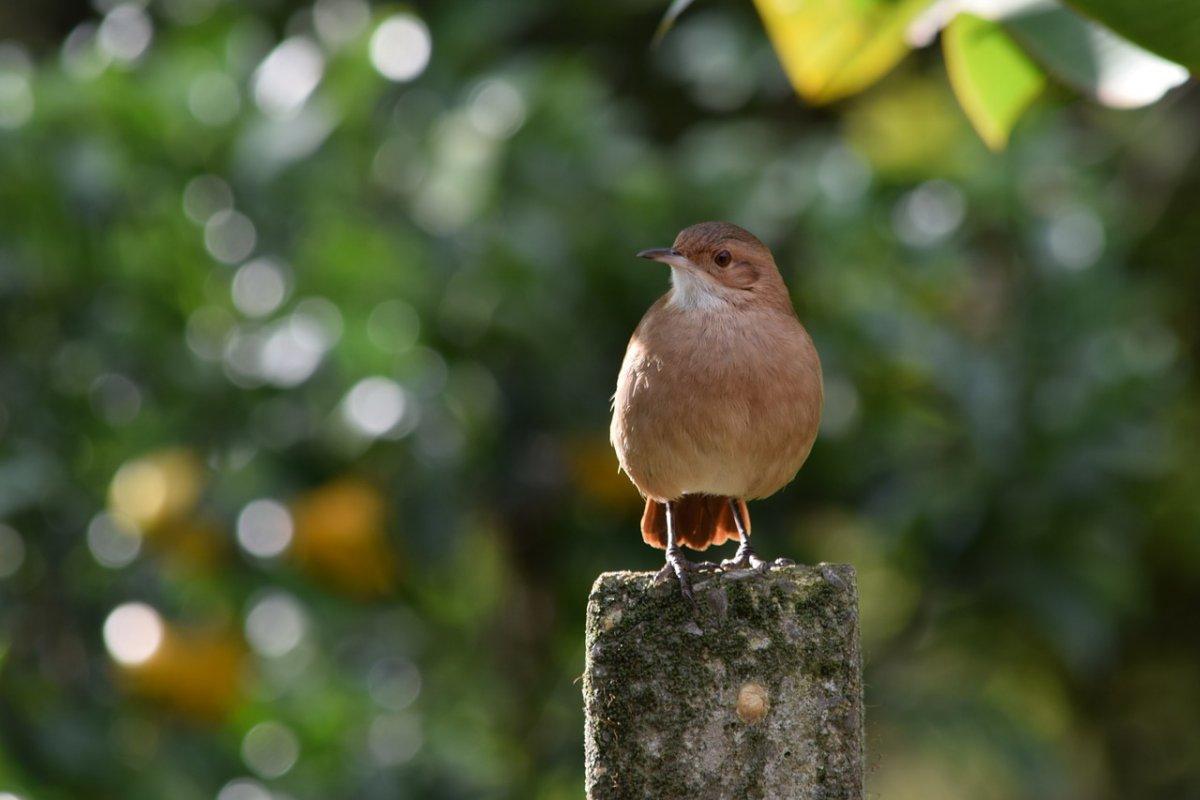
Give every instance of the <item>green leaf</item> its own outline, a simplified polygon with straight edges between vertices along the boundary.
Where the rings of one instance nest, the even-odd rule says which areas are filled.
[[[1200,0],[1067,0],[1068,5],[1101,22],[1122,36],[1155,53],[1188,68],[1194,73],[1200,70]]]
[[[1006,15],[1000,20],[1024,48],[1052,74],[1108,106],[1118,108],[1136,108],[1155,102],[1169,90],[1187,80],[1187,70],[1123,39],[1108,29],[1055,3],[1032,3]]]
[[[1003,149],[1017,120],[1045,85],[1045,77],[1040,69],[1007,34],[999,24],[968,14],[958,14],[943,32],[943,46],[947,68],[955,94],[971,123],[985,143],[993,150]]]
[[[672,1],[659,24],[652,40],[652,46],[657,46],[673,26],[679,17],[695,0],[672,0]]]
[[[887,73],[910,50],[905,38],[905,29],[922,9],[929,4],[929,0],[754,0],[774,48],[796,92],[811,103],[825,103],[861,91]]]

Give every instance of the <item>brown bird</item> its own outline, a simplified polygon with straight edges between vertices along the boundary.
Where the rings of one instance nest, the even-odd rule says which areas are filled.
[[[672,247],[643,250],[636,255],[669,265],[673,287],[651,306],[635,330],[625,354],[614,395],[610,437],[622,468],[647,500],[641,526],[644,541],[666,550],[666,563],[658,576],[677,579],[684,595],[691,599],[689,572],[699,567],[683,557],[681,544],[699,551],[735,538],[740,542],[735,558],[722,562],[722,567],[763,569],[768,566],[751,547],[747,500],[769,496],[791,481],[807,458],[817,435],[823,400],[821,364],[811,339],[798,319],[770,249],[752,234],[731,223],[705,222],[680,231]]]

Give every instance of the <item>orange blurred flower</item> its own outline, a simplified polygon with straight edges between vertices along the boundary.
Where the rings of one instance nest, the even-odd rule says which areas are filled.
[[[291,555],[301,568],[350,596],[362,599],[388,594],[395,586],[397,569],[396,559],[385,535],[385,502],[379,491],[369,483],[355,478],[343,478],[312,490],[293,502],[294,538]]]
[[[228,717],[241,701],[246,652],[244,645],[235,633],[224,628],[204,630],[180,631],[162,623],[160,637],[149,656],[142,660],[125,658],[119,651],[114,654],[121,686],[130,694],[160,706],[180,717],[199,723],[218,723]]]

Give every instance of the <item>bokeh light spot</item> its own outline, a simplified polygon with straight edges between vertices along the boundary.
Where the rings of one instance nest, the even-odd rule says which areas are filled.
[[[136,419],[142,407],[142,394],[136,383],[124,376],[114,373],[107,373],[96,378],[90,388],[90,398],[93,409],[104,421],[113,426],[127,425]]]
[[[1104,228],[1094,212],[1081,206],[1063,210],[1053,216],[1044,233],[1044,243],[1049,256],[1061,266],[1071,271],[1079,271],[1091,266],[1101,257],[1105,246],[1105,235]]]
[[[897,203],[893,212],[893,229],[900,240],[913,247],[928,247],[942,242],[960,227],[965,215],[965,200],[961,191],[955,185],[943,180],[930,180],[904,195]]]
[[[377,71],[387,79],[398,82],[409,81],[421,74],[427,66],[431,55],[432,43],[428,27],[417,17],[410,14],[398,14],[381,21],[370,39],[370,59]]]
[[[339,47],[352,41],[365,31],[370,21],[370,10],[368,4],[362,0],[317,0],[312,9],[314,27],[322,42],[332,47]]]
[[[319,331],[305,321],[293,318],[274,328],[263,344],[258,361],[259,371],[264,378],[276,386],[289,387],[298,385],[309,378],[319,365],[327,349],[327,342]]]
[[[288,274],[283,264],[275,259],[264,257],[252,260],[239,268],[234,277],[231,287],[232,301],[240,312],[249,317],[262,317],[270,314],[278,308],[286,298],[288,290]]]
[[[417,667],[410,660],[402,658],[388,658],[375,663],[368,675],[368,689],[373,700],[382,707],[390,711],[402,711],[409,707],[418,697],[421,687],[421,676]]]
[[[260,782],[246,778],[239,778],[228,782],[217,794],[216,800],[273,800],[272,794]]]
[[[665,43],[670,56],[668,62],[679,77],[688,84],[692,98],[697,104],[712,111],[729,112],[745,104],[752,96],[757,86],[755,70],[748,69],[746,47],[739,29],[721,18],[698,15],[681,21],[679,28]]]
[[[240,262],[252,253],[256,243],[257,235],[254,225],[249,218],[239,212],[228,208],[215,212],[205,223],[204,239],[206,248],[213,257],[222,263],[233,264]]]
[[[164,450],[127,462],[120,467],[114,476],[109,491],[109,510],[130,520],[144,531],[149,531],[169,519],[176,518],[189,510],[196,501],[201,490],[202,468],[192,453],[184,449],[177,448]]]
[[[341,314],[334,304],[323,298],[306,298],[298,303],[292,314],[267,329],[262,337],[253,339],[253,362],[239,367],[240,371],[254,374],[274,385],[282,387],[296,386],[308,379],[320,364],[325,354],[341,336],[343,324]]]
[[[246,618],[244,627],[247,640],[255,651],[264,657],[277,658],[287,655],[303,641],[308,628],[307,616],[298,600],[287,592],[273,590],[254,600]]]
[[[219,361],[223,355],[225,342],[235,324],[233,316],[223,308],[215,306],[205,306],[196,310],[189,316],[185,331],[185,340],[190,350],[199,358],[206,361]]]
[[[103,626],[103,639],[110,656],[121,665],[136,666],[146,662],[156,653],[164,638],[164,624],[158,612],[145,603],[135,602],[120,605],[108,615]]]
[[[386,352],[393,353],[403,353],[412,348],[417,342],[420,329],[420,320],[415,310],[403,300],[394,299],[381,302],[372,309],[367,321],[367,335],[372,344]]]
[[[232,208],[233,202],[233,194],[227,182],[215,175],[207,174],[190,179],[183,192],[183,209],[188,218],[200,225],[205,225],[214,214]]]
[[[404,416],[409,401],[406,392],[395,381],[379,376],[373,376],[360,381],[349,391],[342,405],[344,418],[356,431],[369,438],[375,438],[386,434],[396,426]]]
[[[203,124],[213,127],[217,127],[228,123],[236,117],[241,107],[241,97],[237,85],[230,76],[222,72],[213,71],[200,74],[191,82],[188,92],[188,107],[194,117]]]
[[[298,760],[300,752],[300,743],[295,733],[287,725],[274,721],[267,721],[255,725],[243,738],[241,749],[242,758],[248,767],[263,778],[278,778],[287,773]]]
[[[209,16],[221,0],[161,0],[161,7],[168,18],[180,25],[192,25],[201,22]]]
[[[23,539],[17,531],[10,526],[0,523],[0,579],[11,577],[19,570],[25,561],[26,549]]]
[[[485,80],[473,93],[468,108],[468,119],[479,132],[489,137],[499,139],[511,137],[524,123],[526,116],[526,103],[521,93],[510,81],[500,78]]]
[[[99,46],[103,52],[115,60],[125,62],[135,61],[148,49],[153,35],[153,25],[149,16],[143,8],[136,3],[123,3],[113,8],[105,17],[98,30],[97,39]]]
[[[60,53],[60,61],[65,72],[77,80],[91,80],[102,74],[111,60],[107,53],[97,45],[97,26],[90,22],[84,22],[74,28],[64,41]]]
[[[859,394],[853,383],[846,378],[836,375],[826,375],[824,382],[824,401],[820,429],[822,434],[834,438],[838,438],[850,432],[859,419]]]
[[[328,348],[340,339],[343,329],[343,317],[337,305],[324,297],[309,297],[302,300],[297,304],[293,318],[293,322],[303,321],[310,324],[320,331],[320,336]]]
[[[855,205],[864,197],[871,182],[871,173],[869,165],[851,149],[843,145],[836,145],[828,149],[817,164],[817,183],[824,195],[834,206],[847,207]]]
[[[32,116],[34,101],[31,84],[34,67],[32,60],[24,48],[15,42],[0,42],[0,128],[15,128],[21,126]]]
[[[133,522],[117,514],[101,512],[92,519],[88,526],[86,537],[89,550],[97,563],[111,569],[117,569],[127,566],[135,560],[140,551],[142,542],[140,531]]]
[[[114,477],[110,493],[112,505],[120,512],[133,519],[141,520],[154,518],[160,515],[167,501],[168,489],[166,474],[153,463],[146,461],[136,461],[122,466]]]
[[[410,714],[387,714],[376,717],[371,723],[368,734],[368,749],[375,761],[382,766],[399,766],[411,760],[421,748],[423,738],[417,717]]]
[[[276,500],[263,498],[248,503],[239,514],[237,522],[237,538],[240,545],[250,554],[260,558],[270,558],[280,555],[292,542],[293,528],[292,518],[287,508]]]
[[[259,65],[253,76],[253,92],[256,104],[264,114],[277,118],[291,118],[298,112],[321,81],[325,66],[325,59],[319,47],[312,40],[298,35],[281,42]]]

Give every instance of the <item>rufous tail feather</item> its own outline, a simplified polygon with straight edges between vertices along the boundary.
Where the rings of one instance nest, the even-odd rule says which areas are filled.
[[[698,495],[685,495],[673,502],[676,539],[679,544],[695,550],[703,550],[712,545],[719,545],[729,540],[738,540],[739,536],[728,496]],[[665,549],[667,537],[666,512],[664,504],[647,499],[641,526],[644,541],[652,546]],[[745,502],[739,499],[738,504],[749,533],[749,514]]]

